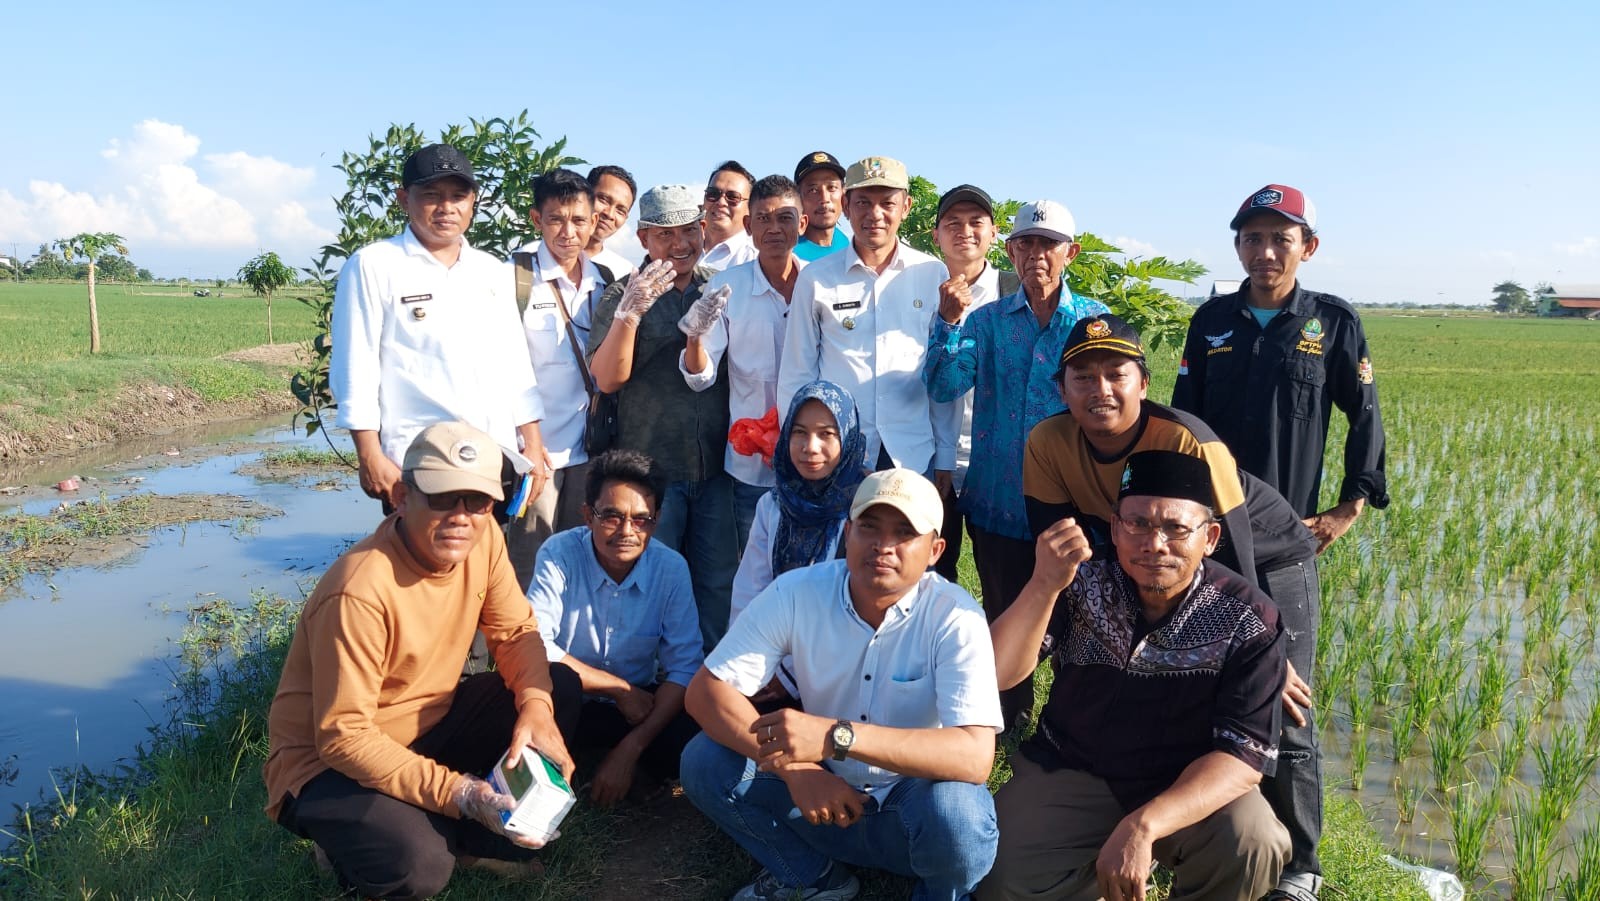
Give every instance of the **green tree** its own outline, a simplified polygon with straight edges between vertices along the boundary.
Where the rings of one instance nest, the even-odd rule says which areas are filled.
[[[1498,312],[1512,314],[1518,314],[1528,312],[1532,307],[1533,301],[1529,294],[1518,282],[1511,280],[1506,280],[1493,287],[1494,296],[1491,302],[1494,309]]]
[[[1156,285],[1156,279],[1194,284],[1208,270],[1193,260],[1176,261],[1161,257],[1127,259],[1122,250],[1091,233],[1081,231],[1077,238],[1082,249],[1065,274],[1071,291],[1100,301],[1141,333],[1148,349],[1182,346],[1193,307]],[[939,195],[938,187],[922,176],[910,177],[912,206],[901,226],[901,237],[914,248],[940,257],[933,233]],[[996,228],[1006,231],[1022,203],[1009,199],[995,203]],[[989,261],[1002,271],[1013,269],[1001,240],[989,252]]]
[[[268,345],[273,344],[272,299],[275,293],[294,283],[296,275],[291,268],[284,264],[276,253],[268,251],[260,254],[246,263],[238,272],[238,279],[255,294],[264,298],[267,312],[267,329]],[[220,278],[217,283],[219,290],[225,282]]]
[[[343,154],[335,168],[346,176],[346,192],[334,202],[341,228],[334,242],[324,247],[313,266],[303,270],[324,289],[321,297],[302,299],[316,311],[320,333],[310,342],[311,362],[291,379],[291,390],[302,406],[300,416],[309,435],[321,428],[323,412],[336,407],[327,380],[332,302],[338,267],[361,246],[399,234],[406,224],[405,212],[395,199],[405,158],[433,140],[412,125],[391,125],[383,135],[370,135],[367,148]],[[539,146],[540,137],[525,110],[513,117],[471,121],[467,126],[449,125],[436,138],[461,150],[472,163],[479,186],[475,216],[466,236],[472,246],[505,258],[534,233],[527,215],[532,206],[533,185],[538,176],[557,168],[585,163],[582,159],[567,155],[565,136],[546,147]]]
[[[102,350],[96,294],[96,260],[106,253],[112,251],[125,257],[129,251],[124,240],[120,235],[108,232],[97,233],[83,233],[54,242],[55,247],[69,263],[78,258],[83,258],[87,263],[87,281],[90,323],[90,352],[95,355]]]

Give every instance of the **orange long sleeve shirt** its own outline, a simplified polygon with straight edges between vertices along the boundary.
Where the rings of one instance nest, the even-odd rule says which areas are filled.
[[[437,724],[449,709],[475,632],[480,629],[519,710],[535,698],[552,703],[548,662],[531,606],[517,584],[499,528],[487,526],[467,558],[447,573],[428,573],[406,548],[397,531],[399,516],[391,516],[332,565],[307,601],[293,637],[269,719],[270,752],[264,769],[268,798],[267,814],[275,819],[285,794],[296,795],[308,781],[331,767],[367,787],[428,810],[459,816],[449,795],[459,774],[408,749],[410,744]]]

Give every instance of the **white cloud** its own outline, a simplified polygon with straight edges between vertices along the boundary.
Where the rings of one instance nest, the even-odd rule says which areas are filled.
[[[314,203],[315,170],[238,150],[200,155],[201,139],[180,125],[150,119],[135,124],[128,135],[112,138],[101,154],[105,171],[85,173],[83,182],[105,186],[99,191],[36,178],[19,195],[0,187],[0,236],[34,245],[82,231],[114,231],[128,239],[135,259],[143,259],[149,249],[210,252],[227,251],[254,252],[268,244],[287,258],[305,257],[332,238],[330,230],[314,221],[307,203]]]
[[[1577,242],[1565,244],[1559,243],[1554,246],[1556,250],[1572,256],[1600,256],[1600,237],[1592,236],[1587,236]]]
[[[1129,257],[1149,258],[1157,255],[1157,250],[1153,245],[1135,238],[1119,235],[1112,239],[1111,243],[1120,249]]]

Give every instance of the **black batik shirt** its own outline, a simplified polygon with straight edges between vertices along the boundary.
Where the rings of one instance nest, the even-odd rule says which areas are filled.
[[[1275,772],[1281,726],[1281,695],[1287,676],[1284,641],[1275,606],[1237,574],[1207,558],[1188,594],[1162,620],[1146,623],[1135,587],[1115,561],[1087,561],[1058,599],[1040,654],[1051,658],[1056,677],[1036,734],[1022,749],[1028,757],[1048,769],[1063,767],[1081,770],[1106,781],[1121,804],[1131,811],[1168,788],[1189,764],[1213,750],[1230,754],[1266,776]]]

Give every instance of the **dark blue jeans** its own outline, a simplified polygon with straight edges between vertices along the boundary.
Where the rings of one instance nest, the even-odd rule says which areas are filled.
[[[919,879],[912,897],[918,901],[957,901],[968,896],[994,863],[998,836],[993,798],[983,784],[910,778],[899,779],[881,804],[870,800],[862,819],[848,827],[809,824],[795,807],[786,784],[776,775],[758,771],[755,762],[721,745],[702,733],[685,747],[680,769],[683,791],[698,808],[785,885],[800,887],[814,885],[832,861],[885,870]]]
[[[661,504],[658,523],[652,538],[682,554],[689,566],[705,651],[709,653],[726,632],[730,615],[732,582],[737,568],[740,549],[737,544],[732,483],[734,479],[720,471],[706,480],[670,481]]]
[[[1300,874],[1321,874],[1317,848],[1322,826],[1322,789],[1320,749],[1312,710],[1302,710],[1307,722],[1303,728],[1284,716],[1276,775],[1264,778],[1259,788],[1275,814],[1288,830],[1292,846],[1291,857],[1283,872],[1285,878]],[[1316,563],[1315,559],[1259,574],[1261,587],[1276,604],[1285,633],[1287,656],[1298,674],[1308,685],[1312,682],[1317,632],[1320,620],[1320,587]]]

